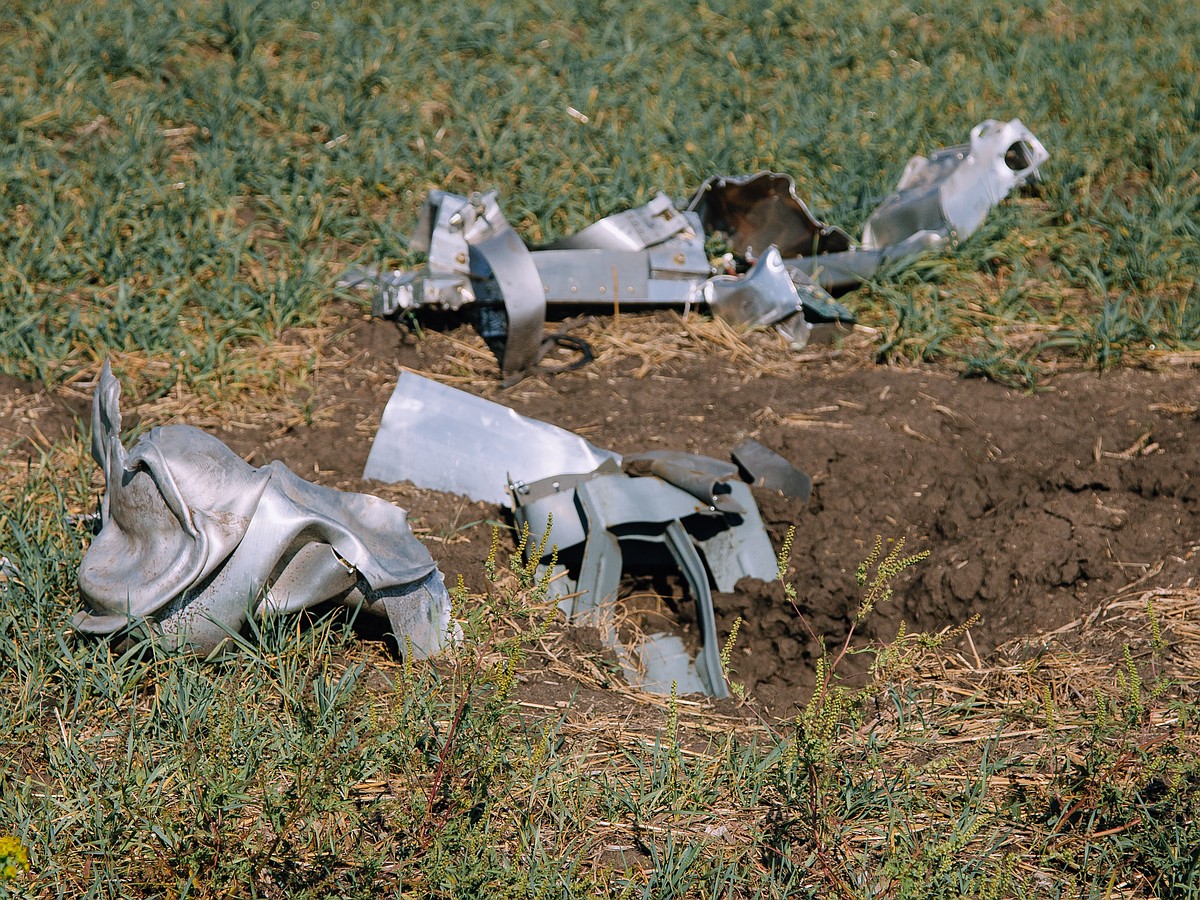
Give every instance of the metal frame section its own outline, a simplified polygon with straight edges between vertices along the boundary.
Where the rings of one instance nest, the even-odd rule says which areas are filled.
[[[644,544],[663,546],[685,579],[696,606],[702,647],[694,662],[670,636],[653,635],[644,648],[624,648],[613,631],[608,634],[631,682],[648,690],[669,691],[671,685],[697,684],[712,697],[729,696],[721,668],[711,590],[732,591],[743,576],[770,581],[777,577],[777,561],[748,485],[737,480],[737,467],[708,457],[660,451],[626,459],[626,467],[636,475],[605,471],[547,479],[535,483],[510,485],[517,524],[529,528],[531,548],[554,546],[537,562],[547,566],[556,550],[583,549],[575,579],[564,566],[558,568],[555,586],[562,610],[577,624],[603,625],[617,595],[627,553]]]
[[[346,272],[340,283],[374,287],[373,314],[384,316],[424,307],[456,310],[470,305],[481,333],[496,353],[506,376],[518,375],[536,364],[544,354],[543,324],[546,305],[709,305],[717,316],[742,327],[773,326],[799,347],[831,325],[853,325],[854,315],[829,294],[856,288],[889,262],[961,241],[978,228],[990,210],[1015,188],[1034,179],[1050,154],[1018,119],[1005,123],[990,119],[972,129],[969,143],[910,160],[895,191],[869,216],[861,244],[855,244],[846,231],[818,220],[797,195],[792,177],[772,171],[737,177],[718,175],[706,180],[680,211],[662,192],[642,206],[612,215],[544,248],[530,250],[505,220],[494,192],[466,197],[433,190],[423,205],[410,248],[428,254],[428,267],[418,272],[384,272],[359,267]],[[723,236],[732,250],[718,269],[706,257],[706,238]]]
[[[703,230],[697,213],[678,211],[661,192],[647,205],[606,218],[573,236],[539,250],[529,250],[504,219],[492,193],[465,198],[435,190],[427,199],[409,246],[430,256],[424,270],[383,272],[367,267],[353,267],[338,280],[344,286],[367,286],[373,290],[372,314],[385,318],[426,307],[454,311],[467,307],[475,312],[477,326],[496,354],[506,377],[528,370],[544,355],[543,325],[546,305],[683,306],[706,303],[714,269],[706,256]],[[802,273],[793,271],[782,302],[792,301],[790,309],[773,320],[795,344],[804,344],[811,333],[804,320],[853,322],[853,315]],[[736,319],[724,316],[740,326],[758,324]]]
[[[84,556],[77,578],[85,609],[74,616],[73,627],[81,633],[107,635],[141,631],[168,646],[208,653],[239,632],[250,618],[298,610],[332,600],[388,617],[402,646],[410,641],[417,656],[433,655],[462,634],[450,618],[450,600],[433,559],[409,528],[405,511],[377,497],[339,491],[305,482],[278,462],[254,469],[216,438],[186,424],[155,427],[127,451],[121,440],[120,386],[106,362],[93,401],[93,456],[104,472],[106,485],[100,504],[100,528]]]
[[[467,304],[492,308],[481,314],[481,331],[498,356],[503,374],[509,376],[528,370],[544,356],[543,329],[545,318],[545,298],[541,279],[528,248],[501,212],[495,191],[465,197],[439,190],[430,192],[423,205],[410,247],[429,256],[425,270],[382,273],[369,268],[355,268],[342,275],[340,283],[351,286],[365,284],[374,287],[372,311],[375,316],[389,316],[426,306],[456,311]]]
[[[429,253],[429,263],[423,270],[382,272],[356,266],[342,275],[340,284],[373,288],[372,314],[383,318],[424,307],[454,310],[473,304],[481,332],[499,357],[504,375],[512,375],[534,366],[544,353],[542,326],[546,306],[692,306],[723,296],[744,276],[725,275],[714,288],[714,268],[707,258],[703,228],[698,213],[677,210],[663,193],[644,206],[609,217],[545,249],[529,250],[501,216],[493,192],[474,199],[434,191],[426,201],[410,247]],[[792,267],[786,280],[756,278],[749,290],[781,310],[767,323],[737,317],[738,303],[726,303],[722,317],[738,325],[775,324],[792,342],[803,346],[813,330],[804,323],[853,322],[853,315],[804,273]],[[763,291],[773,284],[780,295],[768,298]],[[492,310],[504,310],[498,322]]]

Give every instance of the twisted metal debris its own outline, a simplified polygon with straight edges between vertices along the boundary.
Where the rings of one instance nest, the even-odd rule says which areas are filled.
[[[240,631],[249,619],[304,609],[331,600],[387,616],[402,648],[410,643],[416,656],[434,655],[457,635],[442,577],[429,553],[410,531],[405,511],[376,497],[337,491],[304,481],[278,462],[254,469],[216,438],[186,424],[155,427],[127,451],[121,440],[120,386],[106,362],[94,397],[92,455],[104,471],[106,486],[100,509],[100,528],[83,558],[79,573],[80,592],[86,608],[74,616],[74,628],[90,635],[147,634],[163,645],[206,653]]]
[[[390,317],[421,309],[466,310],[499,359],[504,376],[517,376],[535,366],[556,340],[546,338],[543,327],[548,306],[709,306],[714,314],[742,327],[773,326],[799,347],[830,327],[853,324],[855,317],[830,294],[854,288],[891,261],[961,241],[978,228],[990,210],[1015,188],[1035,179],[1050,154],[1018,119],[1005,123],[989,119],[971,130],[969,143],[910,160],[894,192],[869,217],[859,244],[841,229],[817,220],[798,196],[791,176],[768,172],[742,177],[714,176],[705,181],[681,211],[661,192],[645,205],[609,216],[569,237],[538,250],[527,247],[504,217],[495,190],[466,197],[438,190],[427,196],[410,247],[429,256],[421,270],[384,272],[367,268],[351,268],[340,281],[373,288],[373,314]],[[714,262],[706,254],[706,242],[715,236],[727,241],[732,251]]]

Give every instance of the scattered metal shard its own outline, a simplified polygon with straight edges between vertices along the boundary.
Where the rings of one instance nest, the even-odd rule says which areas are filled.
[[[812,494],[812,478],[774,451],[754,439],[746,439],[732,449],[731,455],[746,480],[753,486],[776,490],[787,496],[806,502]]]
[[[904,170],[895,193],[875,210],[865,225],[862,244],[864,248],[875,249],[898,246],[920,234],[936,235],[945,241],[961,241],[979,228],[989,211],[1003,200],[1012,190],[1037,178],[1039,166],[1048,160],[1049,155],[1045,148],[1018,119],[1004,123],[990,119],[972,128],[969,144],[938,150],[928,157],[914,156]]]
[[[972,129],[970,143],[910,160],[895,191],[869,217],[861,244],[855,244],[846,231],[818,220],[798,196],[791,176],[770,172],[736,177],[717,175],[705,181],[681,211],[661,192],[645,205],[607,217],[547,247],[530,250],[501,214],[495,191],[463,197],[435,190],[426,199],[410,247],[429,256],[425,270],[383,272],[357,267],[342,275],[341,284],[372,287],[374,315],[389,316],[422,308],[469,309],[481,334],[498,356],[504,376],[516,376],[537,364],[551,344],[542,334],[546,307],[579,305],[684,306],[706,303],[725,320],[747,327],[772,325],[797,346],[837,325],[853,325],[854,315],[828,293],[856,288],[888,262],[965,239],[1012,189],[1033,179],[1050,154],[1018,119],[1005,123],[990,119]],[[706,239],[723,234],[732,250],[723,265],[714,267],[706,253]]]
[[[417,656],[433,655],[460,634],[450,618],[450,602],[434,560],[411,532],[404,510],[373,496],[341,492],[305,482],[277,461],[258,469],[249,465],[216,438],[186,424],[155,427],[127,452],[121,441],[120,386],[106,362],[94,396],[92,455],[104,471],[106,484],[100,507],[101,526],[80,564],[79,587],[86,609],[76,614],[73,626],[82,633],[110,635],[143,628],[164,645],[207,653],[241,630],[249,618],[303,609],[327,601],[337,601],[388,617],[402,646],[409,640]]]
[[[511,488],[517,524],[529,527],[531,552],[546,548],[538,564],[549,566],[555,556],[579,559],[573,569],[559,564],[553,583],[571,622],[600,626],[620,658],[628,680],[644,689],[669,692],[673,682],[681,692],[699,689],[715,698],[729,696],[721,668],[711,588],[729,592],[743,576],[772,581],[777,575],[777,561],[748,486],[737,480],[737,467],[710,458],[682,453],[656,452],[627,460],[627,472],[600,471],[567,479],[549,479],[533,484],[514,484]],[[702,649],[693,661],[677,638],[655,634],[638,646],[624,646],[606,617],[610,617],[622,574],[633,561],[655,551],[661,556],[664,551],[684,577],[695,605]]]
[[[771,244],[744,275],[716,275],[705,284],[704,295],[714,315],[733,324],[751,327],[773,325],[794,344],[803,346],[807,344],[815,325],[806,316],[800,288],[822,303],[828,295],[803,272],[786,267],[778,248]]]
[[[510,496],[505,486],[511,481],[534,481],[557,474],[590,472],[609,459],[619,464],[620,456],[595,446],[566,430],[522,416],[507,407],[405,371],[401,375],[385,409],[362,476],[366,479],[390,482],[408,481],[426,488],[464,495],[474,500],[509,505]]]

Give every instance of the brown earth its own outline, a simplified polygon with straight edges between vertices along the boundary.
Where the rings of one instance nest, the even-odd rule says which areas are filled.
[[[722,353],[676,354],[650,364],[634,355],[603,354],[595,365],[563,375],[531,378],[511,387],[446,370],[447,347],[476,360],[482,347],[465,326],[420,342],[391,323],[367,320],[347,305],[322,354],[341,363],[317,371],[310,396],[279,399],[306,414],[267,426],[227,422],[215,432],[256,465],[277,457],[312,481],[378,494],[402,504],[451,582],[459,575],[479,590],[492,524],[507,521],[501,509],[405,485],[382,485],[359,480],[374,433],[400,366],[429,372],[622,453],[659,448],[685,450],[725,459],[738,441],[753,436],[813,475],[816,487],[807,505],[765,492],[758,499],[776,547],[792,524],[796,526],[789,578],[798,592],[794,610],[779,587],[743,584],[735,594],[716,596],[718,627],[723,636],[738,615],[743,619],[732,668],[762,709],[783,716],[806,696],[821,638],[841,644],[861,597],[853,573],[877,536],[906,539],[906,552],[930,551],[930,558],[898,579],[894,598],[873,612],[861,629],[861,638],[889,638],[904,620],[908,629],[933,631],[977,617],[963,651],[985,655],[1001,642],[1057,628],[1125,588],[1189,585],[1200,571],[1200,371],[1189,369],[1059,373],[1034,394],[928,367],[900,368],[875,365],[868,347],[805,354],[793,363],[766,367]],[[70,430],[85,406],[79,390],[50,394],[10,378],[0,378],[0,446],[18,438],[53,440]],[[630,582],[630,592],[656,592],[684,629],[690,614],[676,579]],[[657,312],[623,324],[624,328],[670,328],[673,314]],[[577,634],[576,649],[592,645]]]

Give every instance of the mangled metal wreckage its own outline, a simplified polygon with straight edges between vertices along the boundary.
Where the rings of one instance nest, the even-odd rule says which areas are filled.
[[[410,373],[403,373],[387,405],[363,477],[388,482],[403,481],[509,507],[519,528],[528,525],[530,553],[545,553],[537,561],[543,575],[552,563],[550,586],[571,623],[597,626],[618,658],[630,682],[652,692],[702,692],[719,698],[727,695],[713,613],[713,590],[731,592],[743,577],[768,581],[777,578],[777,560],[751,491],[752,483],[806,499],[812,487],[809,477],[760,443],[748,440],[733,450],[733,463],[681,452],[657,451],[622,458],[563,429],[518,415],[514,410]],[[678,634],[649,634],[634,645],[620,640],[614,614],[622,574],[633,568],[665,565],[681,572],[695,607],[701,649],[693,660]]]
[[[350,271],[342,281],[374,287],[373,312],[388,316],[422,309],[469,310],[509,376],[534,367],[550,347],[543,330],[547,305],[701,305],[736,325],[775,327],[801,346],[819,329],[854,322],[831,294],[856,286],[891,260],[964,239],[1008,192],[1034,178],[1049,154],[1021,123],[988,120],[971,131],[970,143],[910,160],[895,192],[868,218],[861,243],[811,215],[788,176],[773,173],[708,179],[681,211],[662,193],[644,206],[608,217],[542,250],[529,249],[503,217],[495,193],[463,197],[435,190],[426,201],[411,247],[429,254],[426,268],[417,272]],[[692,454],[660,451],[622,458],[561,429],[414,375],[404,374],[388,404],[363,477],[416,484],[506,506],[531,534],[530,548],[556,545],[559,555],[539,559],[571,621],[599,625],[631,681],[649,690],[725,694],[712,605],[712,591],[732,591],[740,578],[775,579],[777,562],[751,491],[751,483],[807,498],[812,480],[768,448],[749,440],[733,450],[734,463]],[[185,424],[154,428],[129,451],[122,445],[118,384],[106,365],[95,394],[92,453],[106,475],[99,529],[78,572],[84,608],[73,620],[77,631],[102,635],[147,633],[166,645],[208,653],[255,619],[335,600],[386,617],[403,646],[424,657],[459,639],[442,578],[427,550],[413,537],[403,510],[377,498],[308,484],[279,463],[254,469],[215,438]],[[696,607],[700,649],[693,658],[678,635],[654,634],[625,647],[612,617],[622,573],[646,561],[665,562],[682,574]],[[707,240],[720,237],[730,251],[714,265],[707,256]]]
[[[766,487],[806,499],[813,485],[806,474],[752,439],[733,449],[733,463],[681,452],[657,451],[621,457],[562,429],[411,373],[404,373],[388,403],[363,478],[416,484],[506,506],[530,536],[528,546],[570,621],[599,627],[632,683],[650,691],[727,695],[713,610],[713,591],[731,592],[742,577],[768,581],[777,577],[775,556],[750,487]],[[335,601],[388,619],[403,651],[430,657],[461,638],[440,571],[409,528],[405,511],[374,496],[342,492],[303,481],[278,461],[255,469],[218,439],[187,424],[154,427],[129,450],[121,440],[120,385],[106,363],[94,394],[92,455],[106,476],[96,532],[77,575],[84,607],[72,620],[78,633],[151,638],[160,647],[208,654],[242,631],[247,622]],[[616,624],[616,602],[623,573],[663,564],[681,573],[695,607],[700,649],[693,659],[679,635],[663,632],[623,643]]]
[[[1049,153],[1020,120],[987,120],[971,130],[969,143],[910,159],[894,192],[869,217],[859,244],[847,232],[816,219],[796,193],[791,176],[767,172],[747,177],[709,177],[680,211],[662,192],[646,205],[607,217],[558,242],[532,251],[505,219],[495,191],[463,197],[440,190],[428,194],[409,247],[428,256],[427,267],[417,271],[349,270],[341,283],[373,288],[373,314],[390,317],[426,308],[470,312],[479,331],[498,356],[504,376],[516,376],[536,365],[555,342],[543,334],[547,306],[708,306],[715,315],[740,326],[773,326],[800,347],[818,332],[853,324],[854,316],[831,295],[856,287],[889,262],[965,239],[1010,191],[1036,178]],[[707,240],[716,236],[729,246],[729,252],[713,263],[706,253]]]
[[[85,609],[76,614],[73,625],[81,634],[150,636],[158,646],[208,653],[239,632],[249,619],[295,611],[333,600],[388,619],[403,651],[419,658],[434,655],[462,634],[451,618],[449,597],[433,559],[409,528],[405,511],[375,496],[342,492],[303,481],[278,461],[256,469],[216,438],[190,425],[155,426],[128,451],[121,441],[120,386],[106,362],[94,396],[92,454],[104,473],[106,485],[101,501],[98,530],[82,561],[78,578]]]

